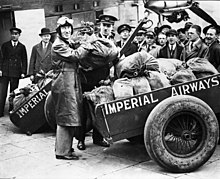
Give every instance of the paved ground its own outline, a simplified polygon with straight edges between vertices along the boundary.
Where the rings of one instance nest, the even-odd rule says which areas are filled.
[[[31,136],[28,136],[20,131],[19,129],[12,124],[7,114],[5,117],[0,118],[0,179],[4,178],[23,179],[64,179],[68,178],[81,179],[118,179],[116,178],[125,179],[140,179],[144,178],[151,179],[204,179],[211,178],[216,179],[220,178],[220,146],[218,146],[212,158],[202,167],[195,172],[179,174],[168,173],[151,160],[147,154],[143,145],[132,144],[126,140],[114,143],[110,148],[99,147],[92,144],[91,133],[86,138],[87,149],[84,152],[77,150],[76,145],[76,141],[74,142],[74,146],[76,153],[81,155],[80,160],[74,161],[56,160],[54,154],[55,135],[53,131],[47,130],[42,131]]]

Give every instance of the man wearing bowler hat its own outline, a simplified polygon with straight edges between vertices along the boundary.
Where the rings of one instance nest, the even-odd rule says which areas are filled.
[[[4,108],[7,95],[8,88],[8,84],[10,84],[10,92],[14,91],[18,86],[19,84],[19,79],[24,78],[26,74],[27,70],[27,55],[26,48],[20,41],[19,43],[19,38],[22,31],[18,28],[13,26],[10,30],[11,38],[10,40],[4,43],[3,44],[1,48],[2,53],[2,57],[0,61],[0,117],[4,115]],[[11,104],[9,107],[9,111],[10,111],[14,108]]]
[[[100,15],[99,17],[99,21],[98,21],[100,24],[100,32],[98,36],[101,38],[106,38],[112,40],[114,39],[114,25],[115,21],[119,20],[115,17],[111,15]]]
[[[178,40],[177,36],[178,34],[176,30],[172,29],[171,29],[166,32],[167,40],[167,44],[160,49],[159,53],[158,58],[171,58],[178,59],[180,60],[182,52],[184,47],[183,46],[178,44],[177,42]]]
[[[50,42],[51,34],[50,29],[46,28],[42,28],[40,33],[39,35],[41,38],[41,42],[33,46],[31,54],[29,69],[29,75],[31,75],[30,78],[31,79],[33,83],[37,83],[38,79],[37,78],[37,73],[46,73],[50,70],[51,70],[52,65],[51,60],[51,51],[52,43]]]
[[[120,40],[116,42],[116,46],[119,46],[117,47],[122,48],[126,42],[130,35],[131,29],[131,27],[127,24],[123,24],[119,26],[117,30],[118,34],[119,34],[121,39]],[[137,46],[133,43],[131,43],[129,47],[125,52],[124,55],[125,57],[130,55],[136,52],[137,52]]]

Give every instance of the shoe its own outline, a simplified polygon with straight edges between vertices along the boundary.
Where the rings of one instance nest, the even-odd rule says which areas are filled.
[[[78,160],[79,158],[79,156],[75,155],[71,154],[73,155],[65,156],[56,155],[56,159],[70,160]]]
[[[80,150],[85,150],[86,148],[84,141],[79,141],[77,145],[77,148]]]
[[[93,141],[93,145],[94,144],[104,147],[110,147],[110,145],[107,141],[101,140],[103,141]]]

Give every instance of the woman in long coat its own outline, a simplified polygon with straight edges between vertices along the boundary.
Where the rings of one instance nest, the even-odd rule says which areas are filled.
[[[79,158],[73,151],[72,146],[73,141],[73,137],[77,135],[80,125],[81,127],[82,105],[83,100],[78,66],[79,61],[87,56],[89,52],[90,44],[82,44],[79,48],[75,49],[71,46],[70,39],[73,32],[72,19],[65,17],[60,17],[57,22],[57,31],[58,35],[52,47],[52,58],[53,68],[57,75],[53,81],[51,90],[52,92],[52,98],[54,102],[55,106],[57,127],[56,136],[55,153],[57,159],[76,160]]]

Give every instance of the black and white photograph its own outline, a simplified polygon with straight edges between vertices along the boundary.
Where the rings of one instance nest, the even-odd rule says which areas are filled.
[[[220,178],[220,29],[220,1],[191,0],[79,0],[0,0],[0,179],[160,179],[216,179]]]

